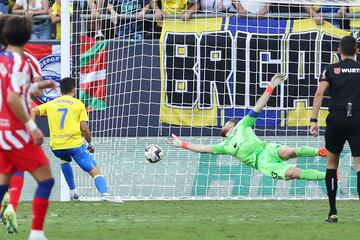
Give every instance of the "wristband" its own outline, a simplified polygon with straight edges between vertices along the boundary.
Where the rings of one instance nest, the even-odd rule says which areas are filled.
[[[318,121],[318,119],[314,118],[310,118],[310,122],[312,122],[317,123]]]
[[[189,145],[189,143],[184,141],[183,141],[181,145],[182,148],[184,149],[188,149]]]
[[[268,85],[266,89],[266,92],[270,95],[272,95],[273,90],[274,90],[272,86],[270,85]]]
[[[93,146],[91,140],[89,143],[88,141],[88,146]]]
[[[33,121],[35,120],[30,119],[29,121],[25,123],[26,128],[30,131],[34,131],[34,130],[38,129],[38,128],[35,122]]]

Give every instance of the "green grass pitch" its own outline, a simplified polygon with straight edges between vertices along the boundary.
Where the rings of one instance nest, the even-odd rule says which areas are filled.
[[[327,240],[331,239],[342,240],[360,239],[359,235],[360,217],[360,203],[356,201],[338,201],[339,224],[328,224],[323,221],[327,211],[327,201],[248,201],[241,200],[239,201],[130,201],[120,205],[108,203],[94,202],[67,203],[53,202],[49,211],[46,226],[46,232],[49,240],[63,239],[70,240],[82,239],[86,240],[139,239],[169,240],[176,239],[239,239],[243,240],[272,239],[300,239]],[[5,227],[0,233],[0,239],[27,239],[31,221],[31,204],[27,202],[21,202],[18,211],[19,234],[15,235],[5,234]]]

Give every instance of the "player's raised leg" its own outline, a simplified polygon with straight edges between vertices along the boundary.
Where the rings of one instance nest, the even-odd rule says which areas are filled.
[[[326,157],[327,151],[324,147],[320,148],[319,149],[307,146],[303,146],[294,148],[285,146],[283,146],[279,148],[278,153],[281,158],[285,160],[287,160],[299,157],[315,157],[317,156]]]
[[[321,148],[319,149],[311,147],[305,146],[293,148],[284,146],[283,146],[279,148],[278,153],[279,157],[285,160],[286,160],[298,157],[311,157],[322,156],[327,153],[325,148]],[[325,172],[323,172],[313,169],[303,170],[299,168],[290,167],[286,172],[285,175],[287,180],[296,179],[301,179],[313,181],[322,180],[326,179],[325,178]]]

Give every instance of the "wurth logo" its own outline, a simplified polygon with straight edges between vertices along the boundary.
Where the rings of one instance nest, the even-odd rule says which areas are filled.
[[[335,74],[346,73],[360,73],[360,68],[334,68],[334,72]]]

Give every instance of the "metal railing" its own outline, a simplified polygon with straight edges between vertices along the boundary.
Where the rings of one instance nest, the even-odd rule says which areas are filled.
[[[284,19],[302,19],[311,18],[310,14],[306,13],[269,13],[265,15],[260,17],[255,14],[251,14],[241,15],[235,12],[222,13],[204,12],[197,12],[192,15],[191,19],[217,18],[222,17],[235,17],[237,16],[242,18],[255,19],[257,18],[262,19]],[[95,17],[88,14],[79,14],[80,18],[80,31],[85,32],[86,30],[86,21],[91,20],[108,20],[112,19],[111,14],[100,14]],[[344,16],[340,16],[336,14],[330,13],[325,13],[321,15],[324,19],[332,19],[345,20],[360,19],[360,13],[348,13]],[[137,14],[119,14],[117,19],[130,20],[134,20],[138,19]],[[164,20],[169,19],[180,19],[182,14],[164,14]],[[51,18],[47,15],[37,15],[32,17],[35,20],[43,20]],[[37,43],[40,42],[55,44],[59,43],[59,41],[50,39],[48,40],[36,40]],[[150,13],[145,15],[144,19],[148,20],[155,21],[154,13]],[[80,11],[77,12],[80,13]]]
[[[243,18],[255,18],[253,19],[259,18],[263,19],[268,18],[272,18],[276,19],[279,18],[302,19],[311,18],[310,14],[306,13],[269,13],[263,16],[259,16],[255,14],[250,13],[245,15],[241,15],[235,12],[222,13],[222,12],[217,13],[209,12],[197,12],[192,15],[191,19],[212,18],[234,16],[239,16]],[[321,15],[324,19],[338,19],[351,20],[356,18],[360,18],[360,13],[348,13],[344,16],[339,15],[330,13],[325,13]],[[130,19],[134,20],[139,18],[136,14],[119,14],[118,17],[120,19]],[[174,19],[181,18],[181,14],[164,14],[164,19]],[[96,16],[96,19],[112,19],[111,14],[101,14]],[[84,20],[94,19],[94,17],[89,14],[80,14],[80,18]],[[148,20],[154,20],[154,14],[146,14],[144,18]]]

